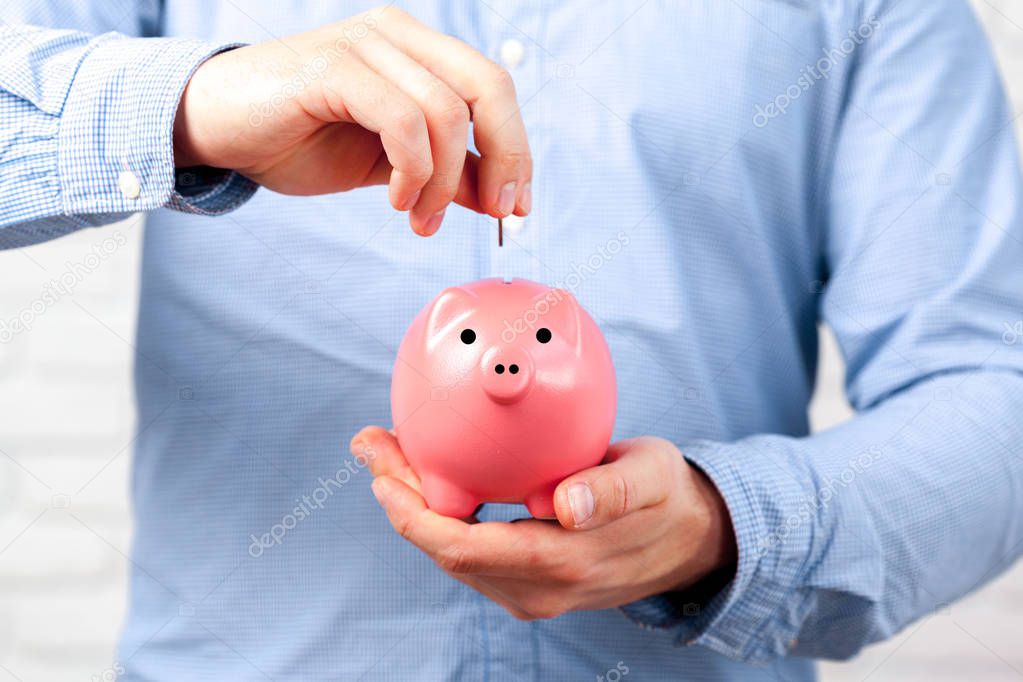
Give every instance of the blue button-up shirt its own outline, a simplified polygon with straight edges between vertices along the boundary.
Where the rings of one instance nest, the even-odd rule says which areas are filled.
[[[1023,230],[1020,177],[1009,111],[983,35],[961,0],[687,0],[683,2],[408,2],[412,14],[499,60],[503,50],[514,77],[535,160],[534,213],[509,229],[499,250],[492,220],[454,208],[438,236],[418,239],[378,189],[300,199],[259,190],[235,174],[174,173],[171,135],[177,99],[191,71],[206,57],[233,44],[275,39],[364,10],[362,2],[4,0],[0,33],[0,239],[5,247],[29,244],[138,211],[152,211],[146,228],[136,362],[138,425],[133,483],[136,532],[132,555],[131,604],[118,656],[126,679],[215,680],[813,679],[812,657],[846,657],[1000,572],[1020,554],[1023,537]],[[482,276],[517,275],[570,288],[599,323],[612,349],[620,386],[616,438],[652,433],[671,440],[716,483],[728,504],[739,545],[738,573],[724,590],[703,604],[664,594],[615,610],[572,613],[550,621],[522,622],[445,574],[393,532],[370,492],[370,475],[343,447],[362,424],[389,423],[388,382],[397,344],[414,314],[442,288]],[[817,322],[833,326],[846,360],[854,420],[810,436],[805,413],[815,371]],[[491,505],[483,518],[509,519],[523,510]],[[2,321],[4,336],[20,333],[17,319]]]

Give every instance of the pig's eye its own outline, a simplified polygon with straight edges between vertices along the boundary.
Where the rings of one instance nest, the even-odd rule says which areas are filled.
[[[547,328],[541,328],[536,331],[536,338],[540,343],[544,344],[548,343],[551,339],[552,335],[551,331]]]
[[[464,329],[460,335],[460,339],[464,344],[469,345],[473,343],[476,339],[476,333],[471,329]]]

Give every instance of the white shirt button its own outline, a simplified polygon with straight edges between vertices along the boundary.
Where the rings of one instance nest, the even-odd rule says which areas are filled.
[[[520,234],[523,230],[525,221],[524,218],[516,215],[509,215],[503,219],[503,227],[507,232],[510,235],[514,237]]]
[[[141,193],[141,186],[138,177],[133,173],[129,171],[123,171],[119,174],[118,181],[118,185],[121,192],[125,198],[133,200],[138,199]]]
[[[500,46],[500,60],[508,69],[514,69],[522,63],[525,53],[525,48],[521,41],[514,39],[505,39]]]

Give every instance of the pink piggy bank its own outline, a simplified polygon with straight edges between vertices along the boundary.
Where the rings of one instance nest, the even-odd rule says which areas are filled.
[[[599,328],[570,293],[526,280],[488,279],[446,289],[414,319],[400,346],[392,380],[392,415],[397,437],[411,467],[420,476],[424,498],[432,510],[451,517],[468,517],[484,502],[524,503],[534,517],[554,517],[553,492],[559,482],[575,472],[598,464],[606,453],[616,416],[616,381],[610,353]]]

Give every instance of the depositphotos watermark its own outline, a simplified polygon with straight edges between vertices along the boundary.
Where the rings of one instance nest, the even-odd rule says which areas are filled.
[[[882,448],[876,445],[869,448],[847,462],[846,466],[835,476],[829,476],[815,494],[808,496],[795,512],[789,515],[781,526],[761,539],[756,551],[761,556],[770,549],[784,542],[789,535],[821,511],[827,509],[840,491],[849,487],[857,477],[871,467],[883,457]]]
[[[534,301],[532,306],[525,310],[522,315],[512,321],[505,319],[501,338],[504,343],[511,343],[521,334],[535,331],[539,320],[565,299],[564,292],[574,293],[585,281],[608,263],[631,242],[629,235],[624,231],[620,231],[601,245],[582,263],[571,262],[569,274],[554,284],[553,288],[542,297]]]
[[[1009,322],[1004,323],[1004,330],[1002,336],[1002,341],[1005,345],[1012,346],[1023,340],[1023,319],[1021,319],[1012,324],[1008,323]]]
[[[39,296],[25,304],[15,316],[9,319],[0,319],[0,343],[6,344],[12,341],[20,333],[31,331],[35,323],[49,308],[57,303],[64,297],[72,295],[77,286],[100,268],[118,249],[127,244],[127,239],[121,231],[115,230],[112,235],[93,245],[91,251],[87,253],[78,261],[66,261],[64,272],[57,278],[45,283],[40,292]]]
[[[90,676],[90,682],[116,682],[119,676],[125,675],[125,669],[121,663],[115,661],[112,665],[97,675]]]
[[[765,128],[773,119],[785,114],[791,105],[820,81],[829,79],[832,70],[841,62],[853,54],[858,47],[871,38],[882,25],[875,16],[871,16],[863,23],[855,29],[850,29],[846,37],[840,42],[838,47],[821,49],[823,56],[813,64],[805,66],[800,72],[798,78],[781,93],[765,105],[756,105],[752,123],[758,128]]]
[[[321,509],[334,493],[339,490],[368,465],[369,461],[375,458],[376,452],[370,447],[366,447],[362,456],[346,462],[331,478],[318,478],[316,487],[309,493],[295,499],[296,506],[286,514],[266,532],[260,535],[250,534],[249,539],[252,541],[247,552],[254,558],[259,558],[268,549],[281,544],[289,531],[293,529],[301,522],[308,518],[317,510]]]
[[[299,95],[312,84],[322,79],[332,65],[336,63],[358,42],[367,36],[377,27],[379,18],[384,10],[380,9],[363,14],[357,22],[340,27],[341,36],[331,44],[318,47],[316,56],[299,69],[266,101],[259,105],[253,104],[248,119],[249,124],[253,127],[260,127],[265,120],[280,112],[288,102]]]
[[[596,678],[597,682],[618,682],[628,675],[630,671],[629,667],[622,661],[618,661],[614,667],[610,668],[602,675],[597,675]]]

